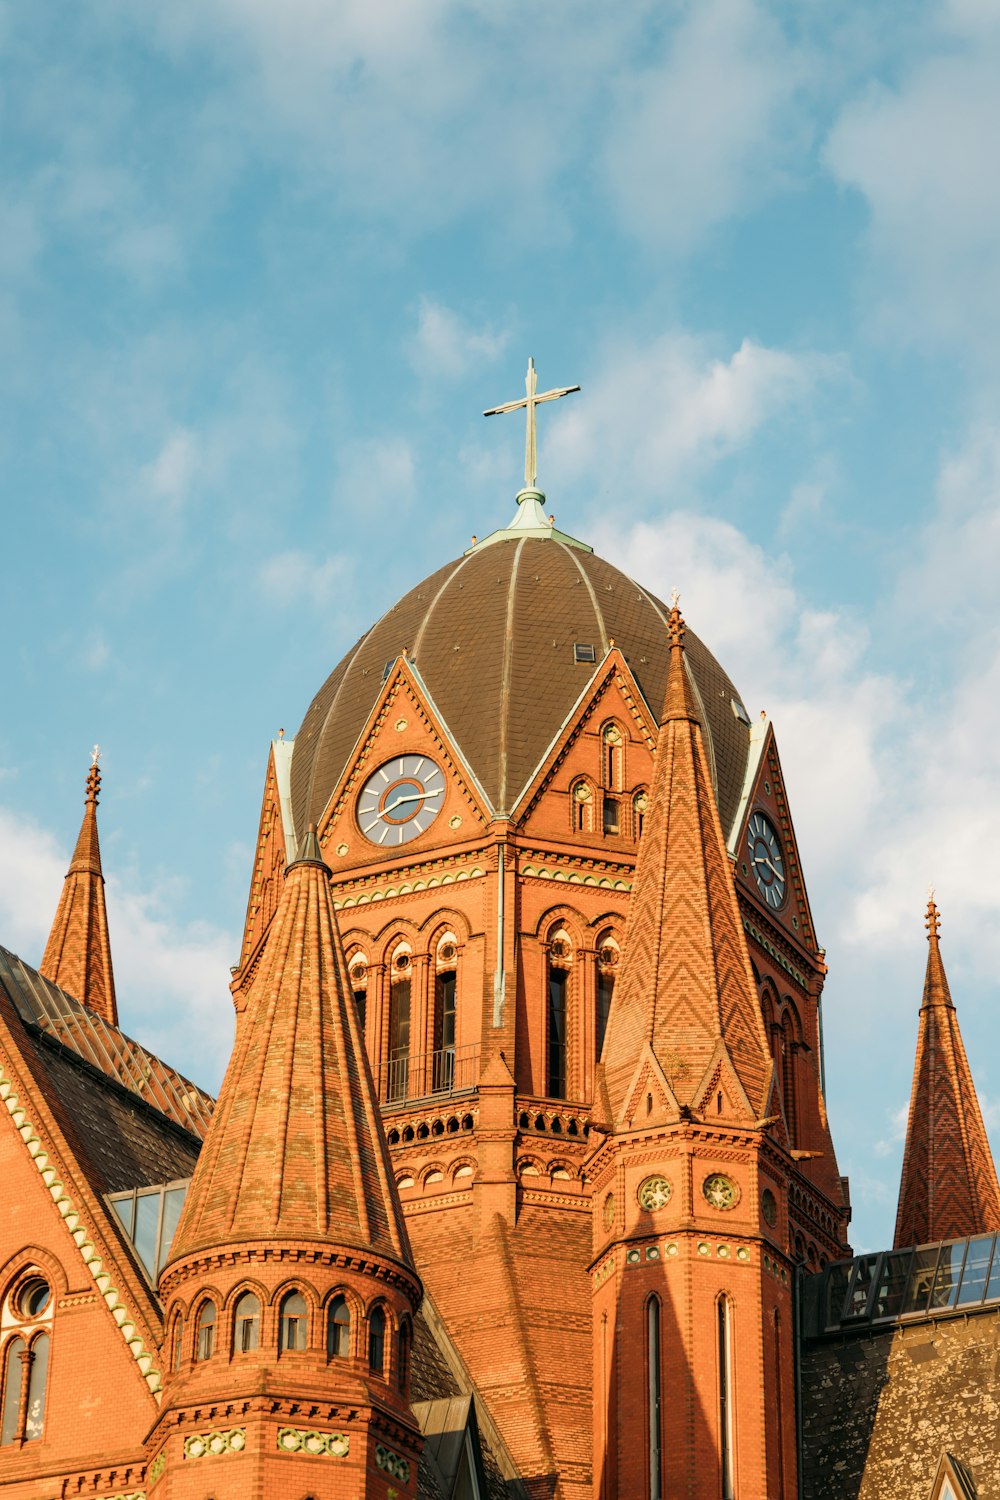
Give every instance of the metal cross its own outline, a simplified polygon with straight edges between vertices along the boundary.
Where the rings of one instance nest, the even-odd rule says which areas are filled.
[[[533,358],[529,358],[526,379],[526,398],[509,402],[484,412],[484,416],[507,413],[522,408],[526,409],[525,489],[535,488],[537,473],[536,426],[535,408],[539,404],[557,399],[581,389],[579,385],[553,389],[538,395],[536,391],[537,377]]]

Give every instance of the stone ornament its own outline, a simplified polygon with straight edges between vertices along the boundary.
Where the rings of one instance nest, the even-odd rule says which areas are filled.
[[[225,1431],[217,1431],[189,1436],[184,1443],[184,1459],[195,1459],[205,1456],[216,1456],[228,1453],[237,1453],[242,1451],[246,1444],[246,1429],[242,1426]]]
[[[710,1206],[721,1211],[729,1210],[735,1206],[739,1197],[739,1192],[734,1182],[724,1174],[716,1173],[706,1178],[703,1184],[703,1195]]]
[[[668,1179],[661,1175],[652,1175],[643,1180],[637,1191],[637,1199],[641,1207],[648,1211],[656,1211],[666,1206],[672,1195],[672,1186]]]
[[[283,1427],[278,1429],[277,1446],[281,1452],[290,1453],[302,1452],[314,1456],[330,1456],[340,1458],[348,1456],[350,1443],[348,1435],[336,1432],[326,1432]]]
[[[156,1484],[165,1469],[167,1460],[166,1452],[163,1450],[153,1459],[148,1468],[147,1475],[148,1482],[150,1487]]]
[[[403,1458],[378,1443],[375,1452],[375,1461],[377,1466],[404,1484],[409,1483],[410,1469],[410,1464]]]

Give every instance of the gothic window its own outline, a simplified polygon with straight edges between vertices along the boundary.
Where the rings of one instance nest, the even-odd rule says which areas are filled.
[[[449,1092],[454,1085],[457,987],[457,938],[449,931],[437,943],[434,988],[434,1053],[432,1075],[432,1088],[434,1092]]]
[[[781,1072],[783,1103],[789,1135],[794,1144],[797,1138],[794,1027],[790,1011],[786,1008],[781,1021]]]
[[[409,1361],[412,1332],[409,1320],[404,1318],[400,1326],[398,1337],[398,1375],[400,1391],[406,1392],[409,1380]]]
[[[621,829],[621,813],[620,802],[618,798],[605,795],[603,802],[603,832],[607,835],[617,835]]]
[[[659,1299],[652,1295],[648,1300],[646,1309],[647,1317],[646,1338],[648,1441],[649,1500],[662,1500],[661,1393],[661,1312]]]
[[[234,1351],[238,1353],[247,1353],[257,1348],[259,1344],[260,1328],[260,1302],[254,1294],[247,1292],[241,1296],[236,1305],[234,1317]]]
[[[637,842],[642,836],[644,825],[644,821],[648,808],[648,795],[645,790],[641,790],[634,795],[632,804],[633,814],[633,835]]]
[[[174,1321],[172,1333],[171,1356],[171,1368],[175,1372],[180,1369],[183,1356],[184,1315],[178,1314]]]
[[[216,1324],[216,1311],[215,1304],[211,1301],[206,1301],[202,1306],[199,1313],[197,1325],[195,1358],[200,1362],[211,1358],[214,1352]]]
[[[777,1424],[778,1494],[783,1495],[785,1490],[784,1479],[784,1438],[782,1392],[782,1375],[783,1371],[782,1356],[781,1326],[779,1313],[775,1309],[773,1330],[774,1344],[775,1399]]]
[[[328,1313],[327,1336],[327,1352],[329,1358],[347,1358],[350,1354],[350,1312],[344,1295],[338,1295],[330,1303]]]
[[[366,955],[359,951],[352,955],[349,962],[349,975],[353,997],[361,1031],[364,1035],[367,1008],[368,968]]]
[[[717,1334],[719,1413],[719,1440],[721,1500],[734,1500],[733,1427],[732,1350],[731,1307],[727,1297],[719,1297],[717,1305]]]
[[[614,989],[616,968],[620,957],[619,943],[609,931],[598,937],[595,1024],[595,1057],[600,1060]]]
[[[401,945],[394,951],[390,966],[389,1026],[388,1051],[388,1101],[404,1100],[407,1095],[409,1060],[412,962],[409,946]]]
[[[593,793],[591,787],[586,781],[580,780],[573,785],[571,793],[571,806],[574,831],[581,833],[591,832],[593,827]]]
[[[566,1098],[567,1085],[568,1038],[567,1033],[568,1009],[569,967],[571,960],[571,946],[565,933],[559,930],[550,941],[547,969],[547,1013],[546,1094],[553,1098]]]
[[[19,1336],[12,1339],[7,1346],[4,1363],[2,1417],[0,1421],[0,1445],[10,1444],[20,1437],[19,1422],[24,1363],[23,1357],[27,1348],[25,1340]]]
[[[47,1378],[50,1338],[48,1332],[42,1331],[34,1338],[29,1346],[27,1368],[27,1403],[24,1436],[25,1441],[37,1440],[42,1436]]]
[[[279,1332],[279,1351],[301,1351],[307,1348],[307,1335],[308,1309],[304,1298],[300,1292],[293,1292],[286,1295],[282,1301],[280,1309]]]
[[[603,772],[603,786],[610,791],[620,790],[623,783],[623,736],[617,724],[612,723],[605,726],[602,732]]]
[[[369,1365],[372,1372],[382,1373],[384,1364],[386,1320],[384,1311],[381,1306],[376,1306],[371,1313],[369,1319]]]

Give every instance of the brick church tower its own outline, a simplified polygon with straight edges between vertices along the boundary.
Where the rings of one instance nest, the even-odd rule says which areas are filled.
[[[594,1500],[734,1499],[735,1495],[791,1500],[796,1494],[791,1282],[787,1255],[773,1253],[766,1232],[787,1198],[794,1167],[719,818],[683,645],[684,627],[676,602],[669,616],[670,666],[651,794],[618,979],[595,1089],[606,1135],[589,1163],[594,1227]]]
[[[288,869],[267,948],[238,1020],[236,1046],[160,1284],[167,1352],[162,1411],[150,1440],[148,1476],[154,1500],[234,1500],[309,1495],[316,1500],[374,1500],[415,1495],[420,1436],[408,1399],[412,1323],[421,1295],[397,1198],[332,906],[327,871],[312,829],[297,860]]]

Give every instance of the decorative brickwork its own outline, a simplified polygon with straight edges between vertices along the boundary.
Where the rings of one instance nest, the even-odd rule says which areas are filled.
[[[938,910],[932,897],[927,910],[929,949],[922,1003],[894,1243],[898,1248],[962,1237],[1000,1228],[1000,1187],[941,957]]]

